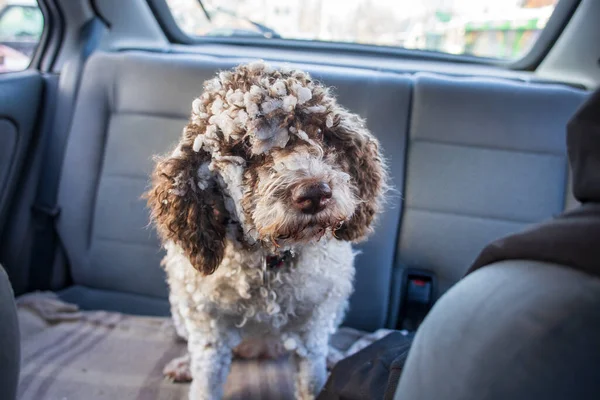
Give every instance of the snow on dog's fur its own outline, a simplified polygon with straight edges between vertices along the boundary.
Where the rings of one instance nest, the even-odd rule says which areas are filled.
[[[158,159],[147,196],[152,219],[167,251],[163,264],[168,276],[172,313],[179,335],[188,340],[189,355],[172,363],[179,370],[189,361],[192,383],[189,396],[194,399],[216,399],[221,397],[233,351],[241,342],[258,338],[266,339],[294,353],[297,366],[296,395],[297,399],[313,399],[326,379],[325,363],[329,338],[342,320],[352,289],[354,274],[352,242],[362,241],[372,230],[374,219],[380,210],[386,185],[386,173],[377,141],[367,129],[363,120],[341,107],[327,89],[304,72],[288,68],[274,69],[261,61],[222,72],[204,84],[204,93],[192,103],[192,116],[175,151]],[[267,257],[276,258],[282,265],[268,266]]]

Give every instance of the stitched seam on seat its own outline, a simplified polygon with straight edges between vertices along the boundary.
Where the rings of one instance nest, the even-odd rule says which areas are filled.
[[[539,221],[539,219],[526,220],[522,220],[514,218],[505,218],[489,216],[463,213],[455,211],[448,211],[438,210],[422,207],[405,205],[405,210],[411,210],[423,212],[439,214],[443,214],[462,217],[476,219],[482,219],[503,222],[523,224],[529,224],[534,223]]]
[[[512,154],[516,153],[540,155],[562,158],[566,158],[566,148],[564,152],[555,152],[541,151],[529,149],[524,149],[510,148],[498,146],[489,146],[476,144],[455,142],[434,139],[422,138],[415,138],[411,137],[410,141],[413,143],[419,143],[417,142],[436,144],[457,147],[461,147],[503,152],[507,152]]]
[[[139,116],[160,118],[169,119],[174,119],[186,121],[189,119],[189,115],[183,115],[163,113],[159,112],[149,111],[144,111],[122,110],[118,110],[112,115],[115,116],[125,115],[128,116]]]
[[[167,297],[158,296],[150,294],[143,294],[131,292],[130,291],[126,292],[116,289],[105,288],[99,287],[90,286],[82,284],[76,284],[64,290],[70,290],[71,288],[75,288],[80,291],[89,291],[102,292],[109,295],[118,295],[133,296],[141,298],[146,298],[142,300],[150,299],[150,300],[163,302],[167,301]]]
[[[147,175],[142,175],[123,173],[107,173],[102,176],[103,179],[126,179],[130,180],[147,181],[149,180],[149,174]]]
[[[124,239],[116,238],[112,238],[104,236],[95,236],[94,239],[96,241],[100,241],[107,242],[116,243],[129,246],[141,246],[149,248],[158,250],[159,245],[155,243],[140,242],[138,241]]]

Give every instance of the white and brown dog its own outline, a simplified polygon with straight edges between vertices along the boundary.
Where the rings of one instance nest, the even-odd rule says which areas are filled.
[[[324,385],[329,338],[342,321],[353,286],[355,255],[350,244],[366,238],[381,207],[386,184],[386,172],[377,141],[367,129],[363,120],[341,107],[327,89],[313,80],[304,72],[287,68],[275,69],[262,62],[256,62],[223,72],[205,83],[203,95],[193,102],[192,116],[174,152],[158,160],[147,197],[152,217],[167,252],[163,263],[168,276],[172,313],[178,334],[188,340],[190,370],[193,380],[190,392],[191,399],[219,399],[228,373],[234,349],[244,341],[262,338],[279,343],[294,354],[297,368],[296,395],[297,399],[312,399]]]

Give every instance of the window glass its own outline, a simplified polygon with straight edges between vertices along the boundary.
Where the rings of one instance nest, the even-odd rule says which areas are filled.
[[[43,29],[43,16],[36,1],[32,0],[0,0],[0,72],[17,71],[25,69],[29,66],[32,57],[39,42]]]
[[[522,57],[531,49],[555,8],[557,0],[217,0],[166,0],[177,23],[184,32],[192,36],[256,37],[354,43],[383,46],[388,46],[503,59],[517,59]]]

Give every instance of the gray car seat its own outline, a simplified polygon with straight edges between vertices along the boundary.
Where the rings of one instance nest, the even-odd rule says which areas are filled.
[[[600,201],[600,90],[597,90],[568,122],[567,146],[573,179],[573,195],[582,205],[552,220],[490,244],[481,253],[470,269],[466,277],[441,298],[418,331],[403,372],[395,398],[416,400],[423,399],[596,399],[600,398],[600,313]]]
[[[471,399],[486,400],[579,399],[598,399],[600,391],[600,371],[597,367],[600,353],[600,279],[592,278],[587,274],[561,266],[531,261],[503,261],[474,272],[449,290],[434,307],[419,330],[410,352],[394,400]]]

